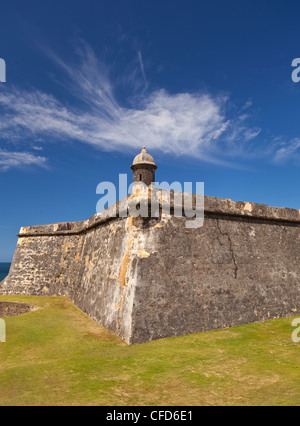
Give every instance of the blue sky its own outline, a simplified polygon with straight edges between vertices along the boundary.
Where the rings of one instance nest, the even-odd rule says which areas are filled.
[[[84,219],[94,214],[99,197],[96,193],[97,183],[106,180],[117,183],[119,173],[132,173],[128,166],[144,144],[158,163],[157,181],[205,181],[205,194],[239,200],[295,208],[299,208],[300,112],[300,84],[292,81],[292,59],[300,57],[300,4],[295,1],[213,1],[142,0],[78,1],[11,1],[1,5],[0,28],[0,57],[6,61],[7,83],[0,83],[0,181],[1,199],[0,222],[0,261],[11,261],[15,247],[16,234],[21,226]]]

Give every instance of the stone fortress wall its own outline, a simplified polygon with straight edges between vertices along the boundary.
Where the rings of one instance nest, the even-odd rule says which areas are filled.
[[[205,196],[205,223],[201,228],[190,229],[185,226],[187,217],[174,217],[174,202],[170,202],[170,215],[162,215],[157,218],[126,217],[104,218],[96,215],[86,221],[21,228],[18,243],[9,275],[0,286],[0,294],[45,295],[67,296],[82,310],[99,323],[119,336],[129,344],[146,342],[151,340],[293,315],[300,312],[300,210],[270,207],[265,205],[240,202]]]

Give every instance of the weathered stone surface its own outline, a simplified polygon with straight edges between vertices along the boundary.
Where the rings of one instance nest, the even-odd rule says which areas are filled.
[[[52,295],[67,296],[81,309],[104,326],[117,334],[129,343],[130,338],[132,306],[136,261],[133,257],[132,244],[139,245],[137,240],[138,228],[133,224],[134,218],[117,219],[96,227],[92,227],[86,232],[75,235],[61,235],[59,229],[57,234],[48,226],[44,236],[33,234],[37,227],[33,229],[23,228],[18,243],[10,272],[0,288],[0,293],[5,294],[38,295]]]
[[[203,228],[188,229],[185,225],[188,218],[173,216],[174,201],[172,193],[170,205],[170,215],[164,214],[157,218],[106,218],[97,214],[87,221],[21,228],[17,247],[9,275],[0,287],[0,294],[49,295],[67,296],[81,309],[102,325],[118,335],[129,344],[258,321],[291,315],[300,312],[300,269],[299,265],[300,247],[300,211],[210,197],[205,197],[205,218]],[[148,201],[150,193],[137,195],[140,202]],[[160,198],[160,211],[164,201]],[[195,208],[195,195],[192,202]],[[129,196],[128,203],[134,199]]]
[[[144,260],[138,271],[134,313],[132,324],[132,343],[159,338],[186,334],[287,316],[300,312],[300,282],[299,251],[300,247],[299,224],[295,225],[259,220],[215,216],[206,218],[203,227],[195,230],[186,229],[184,225],[185,218],[171,218],[164,223],[150,220],[145,230],[145,251],[151,254]]]

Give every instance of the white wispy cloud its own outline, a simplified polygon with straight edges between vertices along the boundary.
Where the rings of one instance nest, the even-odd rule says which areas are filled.
[[[146,76],[143,62],[142,55],[141,51],[138,51],[138,60],[140,65],[141,71],[144,81],[145,85],[145,89],[149,88],[148,87],[148,84]]]
[[[278,144],[277,148],[275,149],[275,153],[273,158],[274,162],[280,163],[287,160],[288,159],[293,159],[297,161],[299,161],[300,157],[300,138],[295,138],[290,141],[280,141]]]
[[[224,163],[234,156],[244,154],[246,144],[256,138],[262,129],[247,126],[248,113],[244,113],[251,105],[250,100],[245,104],[236,118],[230,118],[226,112],[228,98],[224,96],[213,96],[207,93],[170,93],[162,89],[144,93],[136,98],[131,106],[124,106],[117,100],[107,67],[98,60],[90,46],[82,42],[77,50],[80,61],[76,66],[67,63],[50,51],[46,52],[63,73],[64,77],[61,82],[69,92],[79,100],[74,107],[62,102],[52,95],[34,89],[26,90],[16,87],[0,86],[0,137],[3,142],[16,142],[30,137],[34,144],[36,140],[71,140],[89,144],[106,151],[113,150],[136,152],[144,144],[150,149],[174,154],[195,156],[205,161]],[[20,153],[19,160],[21,165],[21,158],[29,164],[42,164],[46,161],[45,157],[39,157],[29,153]],[[18,153],[12,151],[10,160],[6,164],[6,168],[18,165]],[[148,88],[141,52],[137,53],[144,83]],[[3,157],[9,152],[1,151]]]
[[[16,167],[21,167],[33,165],[44,166],[46,162],[46,157],[36,156],[27,152],[11,152],[5,151],[0,149],[0,170],[5,171],[11,168]]]

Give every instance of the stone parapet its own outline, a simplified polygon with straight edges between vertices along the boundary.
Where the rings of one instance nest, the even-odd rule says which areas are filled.
[[[300,210],[281,207],[272,207],[267,205],[249,202],[233,201],[229,199],[220,198],[208,196],[204,196],[204,216],[219,215],[224,216],[256,219],[261,220],[285,222],[300,224]],[[78,235],[89,231],[119,217],[123,217],[129,203],[135,198],[132,195],[118,203],[108,209],[112,212],[115,206],[116,215],[104,217],[98,214],[94,215],[87,220],[75,222],[66,222],[44,225],[21,227],[18,237],[52,235]],[[171,216],[177,204],[174,201],[174,191],[170,191],[170,199],[166,201],[161,190],[158,191],[159,203],[159,209],[161,213],[163,205],[166,210],[169,208]],[[149,217],[151,212],[151,193],[137,196],[139,201],[144,200],[148,201],[149,211]],[[195,194],[191,194],[192,200],[192,208],[195,210],[197,206]],[[184,216],[184,193],[181,193],[183,212]]]

